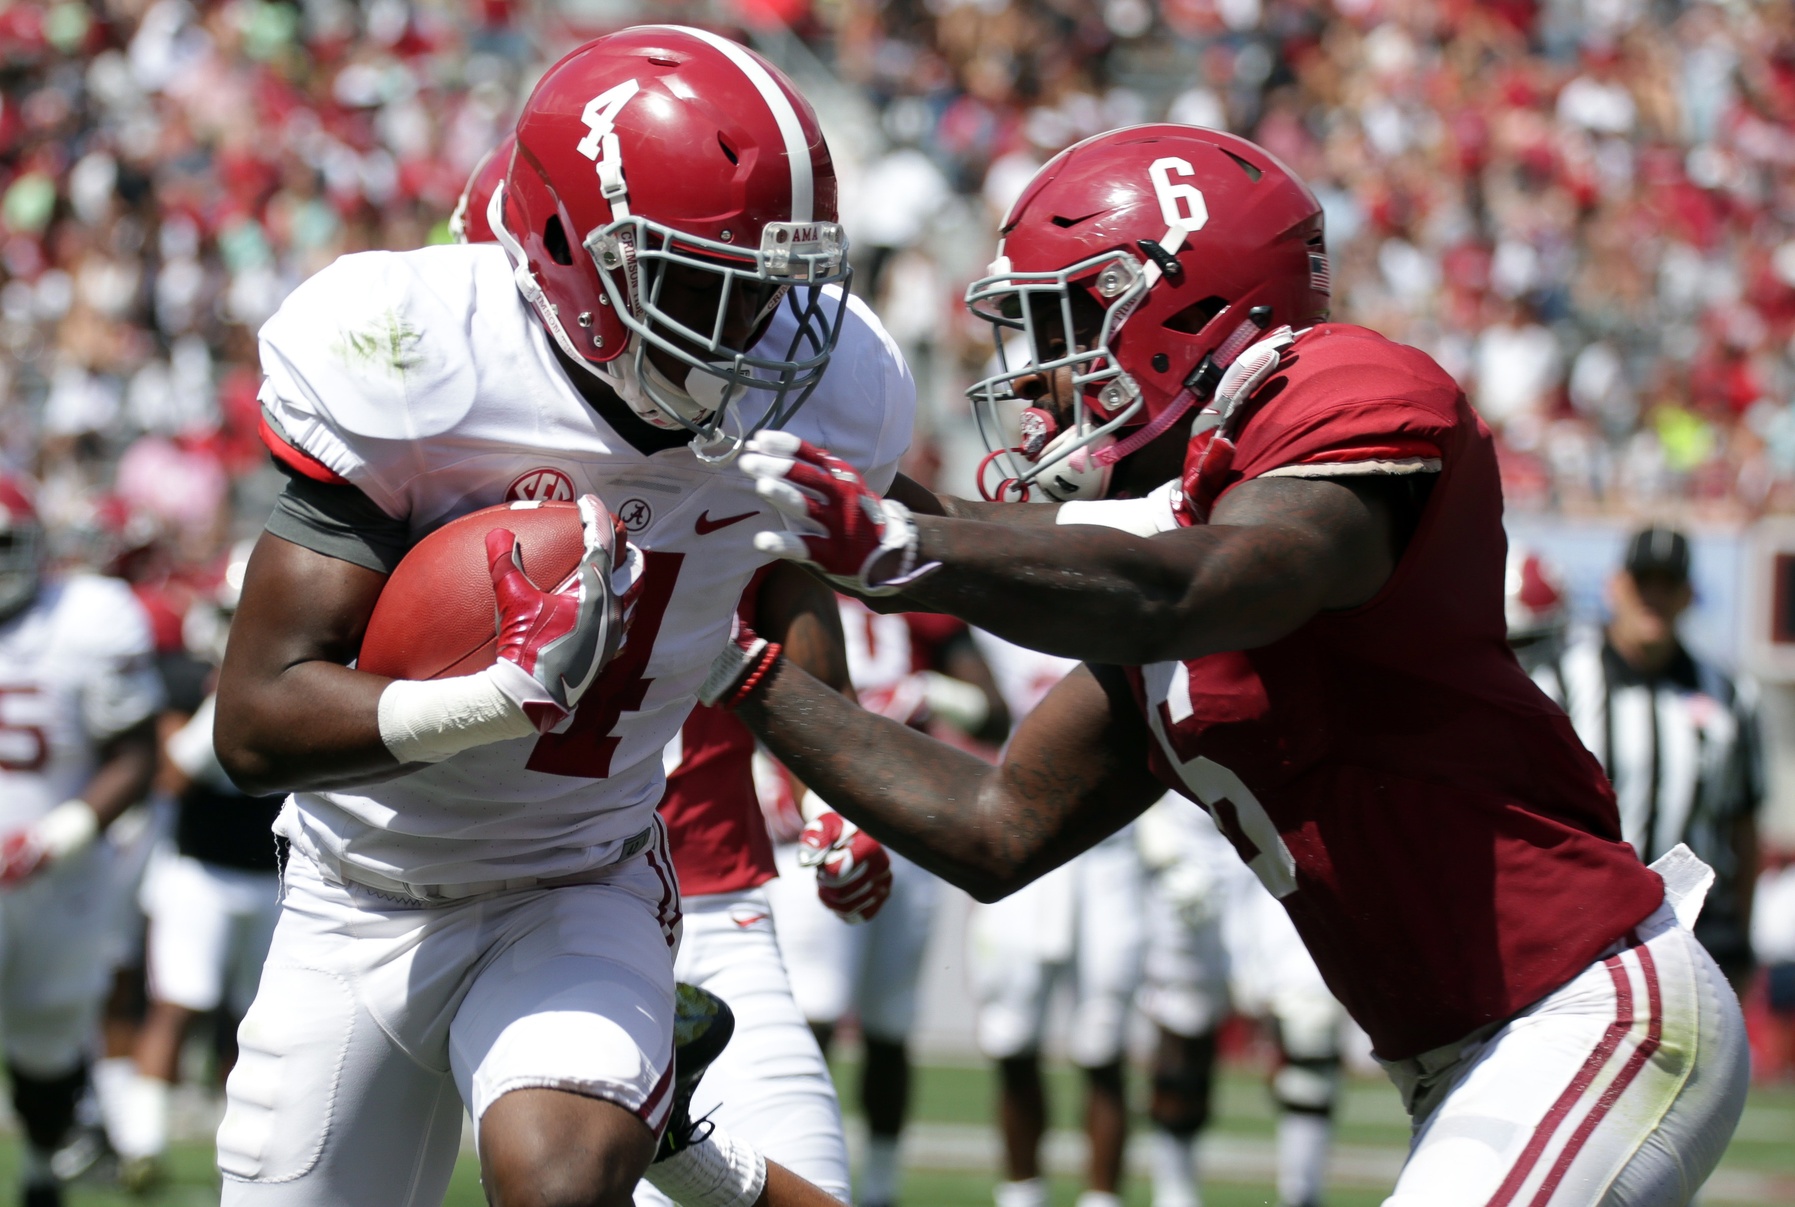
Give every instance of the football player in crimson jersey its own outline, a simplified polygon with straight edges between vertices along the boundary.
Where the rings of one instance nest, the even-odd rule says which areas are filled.
[[[81,573],[47,581],[43,576],[44,530],[21,484],[0,476],[0,934],[0,1042],[26,1142],[22,1173],[25,1207],[52,1207],[62,1201],[49,1157],[66,1140],[87,1075],[86,1060],[108,987],[118,936],[112,845],[96,839],[120,814],[146,794],[155,765],[154,718],[163,703],[149,620],[126,584],[113,578]]]
[[[844,1202],[850,1194],[846,1146],[838,1101],[824,1056],[800,1012],[775,933],[770,896],[779,873],[758,801],[753,777],[754,738],[738,718],[718,707],[695,707],[663,754],[668,789],[659,806],[681,890],[682,936],[675,967],[677,979],[722,997],[733,1013],[733,1040],[708,1068],[691,1104],[691,1115],[709,1120]],[[744,592],[740,616],[783,645],[786,655],[840,691],[849,688],[847,654],[833,590],[794,564],[778,563],[761,569]],[[830,916],[860,920],[877,914],[893,888],[889,857],[875,841],[861,833],[858,851],[830,850],[827,864],[794,875]],[[451,218],[451,231],[460,243],[497,242],[485,216],[516,143],[509,136],[475,168]],[[824,817],[805,826],[813,852],[839,846],[840,817],[831,813],[836,830],[823,840]],[[652,1207],[670,1201],[645,1180],[635,1190],[639,1207]]]
[[[261,332],[264,437],[290,482],[252,556],[216,699],[215,743],[222,765],[246,792],[291,792],[275,829],[290,841],[282,908],[258,995],[245,1017],[218,1147],[226,1204],[435,1204],[454,1166],[464,1105],[475,1118],[486,1192],[495,1204],[621,1204],[633,1195],[671,1108],[678,893],[657,808],[663,789],[662,751],[690,711],[752,575],[770,560],[750,538],[779,522],[728,461],[743,436],[774,422],[831,442],[875,485],[889,486],[909,438],[915,391],[901,357],[869,311],[849,295],[832,166],[812,109],[775,68],[725,38],[680,26],[642,26],[590,42],[548,69],[526,104],[486,222],[500,242],[345,256],[298,288]],[[481,673],[421,682],[387,680],[350,666],[386,577],[418,538],[475,509],[577,498],[588,541],[581,573],[562,590],[541,591],[522,574],[502,524],[486,534],[499,610],[499,658]],[[688,1205],[828,1199],[748,1148],[685,1136],[649,1179]]]
[[[802,673],[759,653],[743,712],[775,754],[836,806],[895,848],[986,899],[1004,895],[1113,831],[1170,787],[1203,804],[1294,922],[1331,988],[1369,1034],[1408,1104],[1418,1135],[1391,1204],[1684,1203],[1719,1159],[1743,1106],[1748,1066],[1738,1001],[1687,929],[1713,874],[1682,849],[1647,870],[1621,840],[1612,792],[1563,715],[1532,685],[1504,644],[1501,493],[1491,438],[1453,381],[1426,356],[1361,328],[1330,324],[1321,212],[1310,191],[1259,146],[1216,132],[1161,124],[1112,132],[1075,146],[1045,166],[1008,215],[993,273],[968,292],[1015,358],[973,391],[980,407],[1033,404],[996,444],[993,495],[1067,501],[1057,505],[973,504],[907,492],[923,516],[860,485],[844,464],[786,434],[763,434],[740,463],[792,527],[756,540],[858,587],[956,615],[1014,641],[1084,661],[1027,720],[995,770],[877,717],[832,707]]]

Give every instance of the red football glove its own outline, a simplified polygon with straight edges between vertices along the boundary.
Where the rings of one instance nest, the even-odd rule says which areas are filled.
[[[540,732],[549,732],[565,720],[621,644],[643,561],[626,539],[622,527],[595,496],[585,494],[579,501],[585,547],[579,567],[553,590],[541,590],[523,571],[520,546],[513,532],[498,528],[487,533],[485,542],[498,610],[498,658],[524,671],[530,682],[511,674],[500,680],[501,688],[513,696]]]
[[[56,862],[71,857],[92,844],[99,832],[98,820],[92,809],[83,801],[74,799],[57,806],[31,825],[10,832],[0,838],[0,890],[18,886]]]
[[[870,922],[892,893],[893,877],[889,855],[881,844],[835,811],[826,811],[809,823],[799,836],[799,866],[816,867],[818,897],[826,907],[851,924]]]
[[[10,889],[26,881],[44,867],[48,861],[47,847],[30,827],[13,831],[0,838],[0,889]]]
[[[875,494],[849,463],[784,431],[760,432],[747,443],[738,463],[743,472],[756,479],[756,491],[780,513],[788,532],[757,532],[754,546],[763,552],[816,565],[828,578],[849,589],[867,595],[890,595],[940,564],[918,565],[918,535],[911,514],[902,504]]]

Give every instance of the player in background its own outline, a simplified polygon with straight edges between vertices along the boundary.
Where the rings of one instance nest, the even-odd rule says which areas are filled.
[[[839,1105],[824,1056],[797,1002],[780,952],[791,943],[781,932],[771,899],[780,874],[755,789],[753,737],[739,719],[722,708],[696,707],[664,754],[669,788],[661,805],[681,886],[684,933],[675,969],[681,981],[701,986],[726,1001],[736,1018],[736,1039],[709,1070],[693,1102],[693,1114],[708,1117],[844,1203],[850,1199],[848,1162]],[[768,628],[789,655],[839,691],[848,687],[848,670],[833,592],[814,577],[777,565],[755,576],[740,610],[745,623]],[[785,871],[795,890],[845,914],[875,916],[891,892],[891,871],[883,849],[864,835],[855,850],[839,852],[826,867]],[[637,1193],[638,1204],[663,1204],[669,1200],[645,1184]],[[829,847],[839,829],[815,847]]]
[[[1716,872],[1716,881],[1693,931],[1741,995],[1749,989],[1754,968],[1750,928],[1758,863],[1758,815],[1765,793],[1756,685],[1749,676],[1733,677],[1689,650],[1678,636],[1678,619],[1693,601],[1688,537],[1666,526],[1648,526],[1630,535],[1622,564],[1608,580],[1609,617],[1603,625],[1583,626],[1557,644],[1554,657],[1533,667],[1534,680],[1565,712],[1614,785],[1623,836],[1647,863],[1683,842]]]
[[[291,791],[275,829],[290,842],[281,915],[257,997],[244,1021],[218,1146],[227,1204],[430,1204],[440,1201],[458,1149],[463,1106],[474,1116],[485,1189],[493,1204],[619,1204],[632,1197],[669,1110],[678,898],[660,819],[664,750],[691,710],[753,573],[770,560],[751,539],[779,522],[727,462],[741,437],[774,420],[838,442],[871,480],[889,483],[910,436],[914,386],[876,319],[849,295],[832,166],[811,108],[766,61],[715,34],[645,25],[580,46],[545,73],[522,112],[512,156],[486,215],[498,242],[346,256],[299,287],[262,331],[264,436],[290,481],[252,557],[219,688],[214,734],[221,763],[246,792]],[[501,527],[488,533],[503,643],[487,671],[425,682],[394,682],[349,666],[386,577],[418,538],[480,507],[578,499],[587,541],[580,577],[562,593],[541,592],[517,568]],[[719,1132],[656,1165],[649,1177],[675,1200],[701,1205],[820,1193]]]
[[[1622,839],[1612,791],[1564,716],[1527,677],[1504,642],[1502,498],[1492,439],[1450,377],[1422,353],[1326,318],[1328,276],[1320,207],[1309,190],[1261,147],[1214,131],[1160,124],[1112,132],[1073,147],[1045,167],[1011,212],[991,275],[968,290],[975,309],[999,329],[1023,331],[1025,360],[974,388],[980,407],[1032,404],[1017,427],[992,429],[1007,499],[1043,492],[1060,505],[971,504],[904,490],[923,515],[865,489],[844,464],[784,433],[759,435],[739,464],[793,527],[757,540],[866,591],[901,592],[900,605],[945,610],[1017,642],[1085,660],[1024,723],[995,770],[872,715],[834,708],[800,670],[757,660],[742,712],[776,756],[879,838],[985,899],[1003,896],[1112,832],[1172,787],[1205,806],[1297,927],[1332,989],[1367,1032],[1410,1111],[1417,1135],[1389,1204],[1684,1204],[1716,1164],[1743,1110],[1749,1067],[1738,1000],[1690,930],[1714,873],[1681,846],[1646,868]]]
[[[1524,668],[1540,682],[1542,674],[1549,679],[1558,678],[1569,624],[1569,611],[1565,589],[1556,568],[1542,554],[1517,544],[1508,550],[1504,581],[1506,626],[1509,645]]]
[[[824,1052],[829,1052],[839,1024],[851,1014],[857,1021],[864,1051],[857,1096],[870,1133],[854,1200],[864,1207],[891,1207],[901,1199],[901,1139],[909,1104],[911,1073],[908,1040],[915,1020],[917,989],[936,906],[938,881],[910,860],[888,854],[892,889],[876,912],[831,910],[809,888],[806,867],[818,858],[818,847],[842,844],[832,834],[842,824],[819,797],[763,763],[761,800],[780,842],[775,851],[781,876],[767,888],[795,998]],[[944,727],[968,740],[1002,738],[1006,718],[1002,703],[963,623],[952,618],[921,614],[879,615],[845,596],[838,602],[848,675],[860,706],[916,727]]]
[[[45,533],[19,480],[0,477],[0,935],[0,1040],[25,1141],[21,1164],[24,1207],[53,1207],[63,1199],[49,1160],[70,1131],[109,982],[117,943],[110,844],[96,840],[123,811],[144,797],[155,767],[153,719],[162,702],[148,622],[128,587],[118,580],[80,572],[52,580],[42,576]]]
[[[1066,1053],[1082,1073],[1085,1087],[1083,1120],[1089,1148],[1086,1183],[1078,1207],[1119,1207],[1128,1123],[1124,1062],[1127,1024],[1141,977],[1144,937],[1144,872],[1131,826],[1125,826],[1084,853],[1000,901],[976,906],[968,927],[968,963],[977,1003],[976,1036],[981,1053],[996,1062],[1006,1179],[993,1191],[997,1207],[1046,1207],[1050,1187],[1041,1172],[1040,1150],[1047,1132],[1048,1103],[1041,1073],[1041,1052],[1048,1008],[1056,987],[1067,982],[1073,996]],[[1077,663],[1028,650],[975,629],[974,638],[1013,717],[1020,723]]]
[[[850,1197],[846,1147],[839,1106],[826,1062],[793,997],[769,899],[779,872],[756,794],[753,734],[726,710],[700,705],[662,752],[668,787],[660,806],[681,891],[682,937],[674,971],[679,982],[717,995],[731,1011],[733,1040],[710,1065],[689,1106],[695,1117],[709,1118],[824,1191],[845,1201]],[[846,689],[848,668],[833,591],[799,568],[778,563],[759,572],[744,592],[740,614],[824,682]],[[835,908],[858,917],[875,915],[892,889],[888,860],[879,845],[863,835],[856,854],[836,853],[825,866],[787,872],[826,914]],[[449,222],[459,242],[496,242],[484,217],[515,144],[509,137],[476,167]],[[635,1191],[639,1207],[658,1207],[667,1197],[644,1180]]]
[[[240,1019],[253,996],[278,913],[278,850],[271,828],[283,800],[279,796],[247,797],[228,780],[218,763],[213,744],[214,683],[231,615],[238,605],[249,554],[248,542],[233,548],[207,614],[193,608],[195,650],[182,659],[163,658],[161,670],[170,705],[158,720],[162,749],[161,786],[175,802],[172,843],[154,857],[143,881],[142,902],[148,921],[148,1011],[136,1045],[134,1075],[123,1091],[110,1136],[120,1159],[119,1181],[128,1190],[141,1194],[160,1181],[168,1137],[171,1091],[178,1080],[181,1049],[194,1021],[222,1007],[230,1019]],[[228,1072],[233,1053],[225,1053],[220,1074]]]
[[[1194,1145],[1210,1116],[1218,1026],[1230,1011],[1268,1022],[1279,1054],[1269,1086],[1277,1112],[1277,1186],[1279,1207],[1313,1207],[1321,1201],[1339,1086],[1344,1015],[1283,909],[1249,870],[1207,814],[1170,795],[1147,811],[1135,827],[1150,875],[1147,909],[1147,944],[1139,1006],[1158,1030],[1149,1113],[1154,1126],[1151,1159],[1154,1207],[1198,1207],[1200,1200]]]

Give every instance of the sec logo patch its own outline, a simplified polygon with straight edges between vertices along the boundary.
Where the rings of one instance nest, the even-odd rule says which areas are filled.
[[[644,499],[632,498],[624,501],[615,514],[629,532],[636,533],[645,530],[652,522],[652,509]]]
[[[573,485],[568,475],[553,467],[540,467],[526,472],[514,480],[507,489],[506,501],[534,501],[538,502],[559,501],[571,501],[574,497]]]

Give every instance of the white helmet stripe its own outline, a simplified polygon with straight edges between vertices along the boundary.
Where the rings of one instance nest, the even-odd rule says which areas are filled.
[[[790,221],[807,223],[814,220],[814,197],[813,174],[808,144],[798,115],[789,98],[763,66],[739,44],[712,33],[691,27],[670,25],[658,27],[685,33],[709,43],[731,60],[755,86],[766,102],[782,135],[790,167],[792,202]]]

